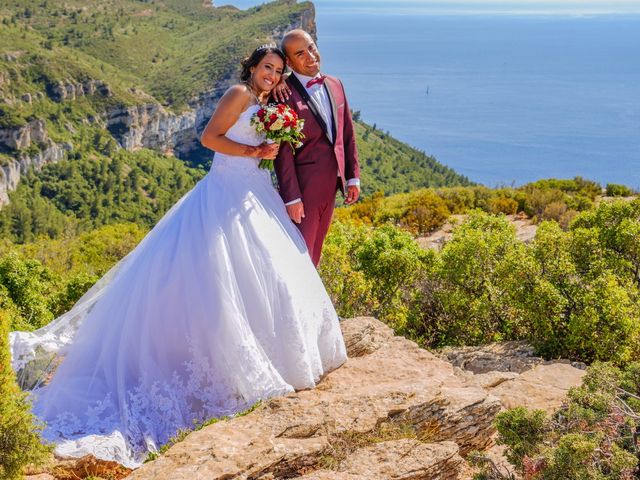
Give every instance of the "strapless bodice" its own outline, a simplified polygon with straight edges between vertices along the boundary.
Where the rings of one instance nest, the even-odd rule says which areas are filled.
[[[261,106],[257,104],[249,106],[246,110],[242,112],[237,120],[227,131],[225,136],[235,142],[247,145],[256,146],[264,142],[265,138],[264,134],[258,134],[255,128],[251,123],[251,119]],[[236,171],[245,173],[250,172],[255,173],[259,171],[258,164],[260,159],[253,157],[248,157],[228,155],[216,152],[211,168],[211,172]]]

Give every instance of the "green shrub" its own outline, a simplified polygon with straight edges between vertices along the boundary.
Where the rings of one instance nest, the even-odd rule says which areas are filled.
[[[336,209],[336,220],[348,222],[353,220],[367,224],[378,226],[390,223],[401,227],[415,235],[425,235],[438,228],[446,221],[450,214],[445,202],[432,189],[421,189],[410,193],[400,194],[385,198],[381,191],[363,199],[360,203],[350,207]]]
[[[555,201],[550,203],[546,205],[541,215],[541,220],[554,220],[559,222],[560,218],[566,213],[568,209],[567,205],[563,202],[559,201]]]
[[[340,208],[336,210],[334,218],[338,221],[345,221],[355,220],[363,222],[367,224],[372,224],[376,219],[380,209],[381,204],[384,198],[384,193],[379,191],[371,195],[363,197],[359,202],[354,205],[347,208]]]
[[[595,182],[576,177],[571,180],[551,179],[541,180],[526,185],[521,189],[525,196],[523,210],[535,220],[547,220],[552,219],[558,221],[569,211],[586,211],[593,207],[595,198],[601,193],[601,186]],[[565,228],[570,219],[566,215],[563,219]]]
[[[428,190],[425,190],[414,193],[409,200],[403,213],[399,219],[399,225],[404,227],[414,234],[419,235],[425,235],[435,230],[444,224],[450,213],[443,200],[433,192]]]
[[[319,273],[337,311],[341,317],[350,317],[362,315],[370,315],[377,305],[373,295],[371,281],[367,279],[362,271],[356,270],[357,264],[357,250],[368,234],[368,228],[349,223],[334,221],[325,241],[319,269]]]
[[[145,230],[132,224],[108,225],[78,236],[58,239],[40,238],[36,242],[24,245],[15,245],[7,242],[0,249],[0,308],[10,317],[12,330],[28,331],[42,327],[48,323],[55,317],[65,312],[108,270],[119,260],[132,250],[144,235]]]
[[[521,470],[524,468],[523,461],[524,457],[532,457],[539,453],[541,445],[545,433],[548,429],[546,414],[543,410],[536,410],[530,411],[523,407],[517,407],[500,413],[496,416],[495,425],[498,432],[497,443],[503,445],[507,445],[506,457],[508,461],[517,467]]]
[[[499,443],[507,446],[507,458],[524,478],[547,480],[616,480],[637,478],[638,470],[635,435],[640,424],[638,413],[640,405],[635,393],[640,389],[640,363],[631,364],[623,371],[609,364],[596,363],[589,368],[581,386],[570,390],[568,402],[549,418],[541,410],[531,411],[521,407],[500,413],[496,419]]]
[[[527,287],[512,298],[525,314],[525,322],[531,326],[531,339],[542,354],[552,357],[564,356],[589,362],[595,360],[630,361],[637,353],[637,341],[640,328],[636,320],[640,311],[635,288],[608,268],[594,232],[582,231],[563,232],[556,222],[544,222],[539,228],[531,249],[535,262],[524,283]]]
[[[497,214],[503,214],[508,215],[517,214],[519,205],[517,201],[512,198],[500,197],[496,197],[489,200],[489,209],[490,213]]]
[[[525,190],[526,196],[524,210],[527,215],[537,220],[542,219],[546,208],[551,204],[562,204],[566,205],[567,196],[560,190],[556,189],[540,189],[533,187],[527,187]]]
[[[364,241],[356,252],[358,270],[362,271],[366,279],[371,282],[371,290],[376,302],[376,306],[372,313],[379,318],[387,321],[396,328],[403,328],[415,302],[415,294],[418,285],[426,274],[433,261],[434,252],[426,251],[419,247],[410,235],[390,225],[386,225],[374,230]]]
[[[352,223],[334,222],[327,237],[319,269],[323,281],[340,315],[344,317],[358,315],[373,315],[397,329],[404,327],[416,304],[417,285],[422,281],[432,261],[434,253],[421,249],[409,234],[389,224],[378,228],[359,226]]]
[[[54,314],[56,317],[70,310],[80,297],[92,287],[99,278],[98,276],[85,273],[81,273],[68,280],[64,286],[62,291],[58,293],[53,303]]]
[[[523,266],[528,264],[526,247],[516,239],[514,228],[504,216],[494,216],[475,211],[466,221],[454,229],[452,239],[444,245],[430,276],[421,284],[420,300],[422,304],[412,329],[428,340],[429,345],[456,345],[475,344],[521,337],[525,334],[521,320],[522,314],[513,306],[510,291],[515,288],[520,288]]]
[[[595,235],[599,244],[603,251],[604,262],[618,275],[635,283],[636,287],[640,287],[640,199],[636,199],[630,202],[620,200],[612,202],[603,202],[596,209],[583,213],[575,218],[571,225],[571,229],[587,229]]]
[[[481,187],[472,188],[468,187],[451,187],[449,188],[442,188],[437,190],[436,193],[442,198],[450,212],[454,214],[460,214],[466,212],[467,210],[475,208],[476,202],[476,197],[475,193],[477,188],[483,188]]]
[[[632,189],[624,185],[610,183],[606,185],[606,195],[612,197],[628,197],[633,195],[634,193]]]
[[[36,260],[22,258],[15,253],[11,253],[0,259],[0,276],[1,294],[4,298],[3,303],[7,304],[8,310],[17,313],[19,317],[13,317],[11,323],[14,329],[20,328],[29,330],[36,329],[49,323],[53,318],[50,306],[51,299],[50,295],[54,288],[55,281],[52,273]]]
[[[539,189],[546,190],[552,189],[564,192],[572,196],[575,195],[582,195],[594,200],[597,196],[601,194],[602,190],[601,186],[596,182],[578,176],[571,179],[555,179],[557,178],[543,179],[526,185],[532,187]]]
[[[0,478],[10,480],[21,478],[23,468],[30,464],[40,464],[46,461],[51,448],[41,443],[40,436],[41,426],[35,423],[35,419],[30,411],[30,405],[25,394],[18,387],[11,367],[8,340],[8,336],[10,325],[9,318],[0,310]]]
[[[546,221],[540,224],[536,237],[531,244],[524,244],[516,239],[514,229],[505,218],[476,212],[453,231],[453,236],[435,256],[421,283],[416,298],[420,306],[414,308],[405,332],[413,338],[429,346],[480,344],[493,341],[525,339],[533,343],[539,353],[547,357],[566,357],[587,362],[606,359],[621,364],[640,358],[640,293],[637,285],[636,268],[640,268],[640,257],[637,253],[640,237],[633,203],[623,202],[625,207],[602,204],[597,211],[584,213],[577,217],[568,231],[564,231],[556,221]],[[594,222],[602,228],[590,227]]]

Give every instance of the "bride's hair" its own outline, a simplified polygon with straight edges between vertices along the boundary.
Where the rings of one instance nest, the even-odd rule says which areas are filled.
[[[249,57],[245,58],[241,63],[242,69],[240,76],[240,80],[246,82],[251,78],[251,74],[250,69],[259,64],[262,59],[269,53],[273,53],[279,56],[283,61],[284,65],[286,65],[286,58],[284,54],[277,46],[271,44],[267,44],[259,47],[254,50]]]

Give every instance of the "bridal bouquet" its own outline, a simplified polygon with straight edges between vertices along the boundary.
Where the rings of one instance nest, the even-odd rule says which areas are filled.
[[[267,139],[277,143],[287,142],[292,148],[296,148],[302,145],[301,141],[304,137],[302,131],[304,124],[304,119],[298,118],[296,112],[288,106],[284,104],[271,104],[260,108],[251,119],[251,123],[259,134],[265,134]],[[274,161],[264,159],[260,162],[259,167],[273,171],[274,167]]]

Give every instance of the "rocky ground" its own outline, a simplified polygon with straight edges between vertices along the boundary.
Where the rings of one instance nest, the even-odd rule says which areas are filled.
[[[219,422],[191,434],[156,460],[131,473],[88,459],[58,467],[54,475],[42,474],[29,479],[82,478],[91,475],[106,478],[161,479],[246,479],[257,480],[299,478],[308,480],[421,479],[471,479],[471,471],[464,458],[471,450],[487,451],[498,464],[506,468],[500,449],[494,446],[493,418],[502,408],[523,405],[550,410],[560,405],[569,387],[580,383],[584,370],[566,362],[546,362],[533,356],[531,348],[520,342],[474,348],[448,349],[434,355],[405,338],[394,336],[390,328],[372,318],[362,317],[344,320],[342,326],[349,355],[347,363],[324,378],[316,388],[269,400],[248,415]]]

